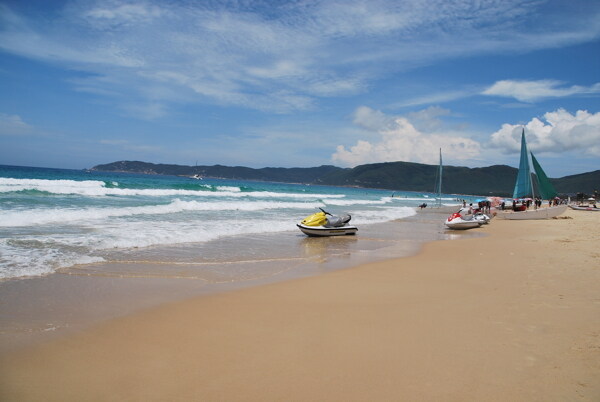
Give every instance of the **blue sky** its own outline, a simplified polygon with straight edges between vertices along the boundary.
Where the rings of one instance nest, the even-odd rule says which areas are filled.
[[[266,167],[307,167],[329,164],[345,167],[384,161],[406,161],[436,164],[440,147],[447,165],[476,167],[504,164],[517,167],[521,127],[525,126],[529,146],[551,178],[600,169],[600,1],[496,1],[399,0],[331,1],[250,1],[86,0],[82,1],[0,0],[0,164],[72,168],[78,169],[119,160],[138,160],[161,163]]]

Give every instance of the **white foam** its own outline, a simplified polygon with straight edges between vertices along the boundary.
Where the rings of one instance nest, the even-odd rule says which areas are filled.
[[[223,186],[215,186],[214,188],[219,191],[228,192],[241,192],[241,190],[239,187]]]
[[[178,223],[175,231],[172,223],[161,222],[153,224],[150,231],[148,225],[142,222],[129,223],[126,227],[117,225],[103,229],[103,235],[96,240],[88,238],[86,242],[98,250],[121,249],[162,245],[168,245],[205,242],[224,237],[247,234],[283,232],[294,228],[296,221],[292,218],[279,220],[230,219],[216,222],[198,222]]]
[[[210,220],[180,218],[164,220],[133,220],[126,216],[109,219],[98,218],[95,211],[85,219],[100,219],[94,224],[81,227],[76,226],[70,231],[61,231],[64,225],[54,224],[54,233],[21,236],[19,241],[0,241],[0,278],[10,278],[27,276],[44,275],[69,266],[103,261],[102,254],[108,251],[163,245],[205,242],[228,236],[243,235],[258,233],[273,233],[294,230],[297,222],[304,217],[304,213],[291,213],[281,216],[281,203],[273,203],[274,209],[268,210],[266,205],[251,207],[258,211],[257,215],[249,214],[251,206],[243,212],[231,205],[227,213],[223,209],[223,205],[219,202],[222,214]],[[372,224],[408,217],[416,213],[414,207],[389,207],[358,210],[353,216],[352,223],[359,225]],[[189,208],[217,208],[216,204],[206,205],[196,202],[187,202],[178,200],[164,207],[182,210]],[[311,210],[316,209],[306,204],[292,203],[284,208]],[[67,216],[63,215],[58,217],[63,224]],[[74,214],[73,219],[82,219],[84,216]],[[125,213],[116,209],[113,213]],[[92,226],[94,230],[85,229]]]
[[[27,179],[26,179],[0,178],[0,193],[21,191],[26,190],[33,190],[44,191],[56,194],[70,194],[74,192],[95,192],[105,187],[105,183],[101,181],[92,181],[88,180],[84,181],[62,180]]]
[[[0,279],[14,278],[30,276],[38,276],[50,274],[61,268],[68,267],[78,264],[86,264],[103,261],[102,257],[96,257],[74,252],[65,252],[64,250],[47,246],[43,246],[44,242],[39,242],[42,247],[33,248],[31,247],[18,247],[4,241],[0,243]]]
[[[415,208],[403,206],[410,203],[410,199],[389,196],[379,197],[380,193],[356,193],[352,195],[335,194],[334,189],[322,195],[317,192],[328,190],[312,188],[312,192],[287,190],[283,193],[272,191],[245,191],[241,187],[212,185],[204,183],[189,189],[141,189],[123,188],[121,183],[92,180],[48,180],[0,178],[0,194],[30,190],[53,194],[49,197],[37,194],[22,198],[27,202],[0,206],[0,278],[6,278],[47,274],[64,267],[102,261],[104,256],[109,260],[114,250],[121,251],[131,248],[205,242],[228,236],[294,231],[296,223],[319,208],[325,208],[336,215],[342,207],[352,214],[354,223],[358,225],[371,224],[404,218],[415,213]]]
[[[223,186],[210,187],[218,191],[173,189],[143,189],[121,188],[107,188],[103,181],[46,180],[42,179],[24,179],[0,178],[0,193],[14,192],[28,190],[34,190],[54,194],[67,195],[71,194],[96,197],[103,196],[148,196],[152,197],[173,196],[223,197],[232,197],[239,198],[243,197],[266,198],[286,198],[315,199],[344,198],[344,195],[334,194],[286,193],[263,191],[242,192],[239,187]]]
[[[385,197],[378,200],[371,200],[357,199],[353,200],[341,199],[335,199],[324,201],[328,205],[342,206],[361,205],[383,205],[389,203],[391,199],[386,199],[389,197]]]
[[[174,214],[187,211],[257,211],[275,209],[305,209],[309,210],[326,206],[320,202],[286,202],[264,201],[249,201],[245,202],[231,201],[205,202],[193,201],[184,201],[176,199],[169,204],[133,207],[109,208],[81,208],[61,209],[57,208],[47,209],[0,211],[0,227],[20,227],[58,223],[63,224],[94,221],[103,219],[141,215],[157,215]]]
[[[416,214],[416,208],[410,207],[387,207],[374,210],[362,210],[358,213],[352,215],[352,222],[355,224],[370,224],[386,222],[409,217]]]

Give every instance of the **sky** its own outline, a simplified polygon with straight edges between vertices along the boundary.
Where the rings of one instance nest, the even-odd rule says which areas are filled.
[[[121,160],[135,160],[157,163],[267,167],[355,166],[368,163],[399,161],[438,164],[440,148],[446,165],[480,167],[502,164],[518,167],[521,130],[525,130],[528,146],[551,178],[600,170],[600,0],[577,0],[342,0],[257,1],[115,0],[0,0],[0,164],[80,169]]]

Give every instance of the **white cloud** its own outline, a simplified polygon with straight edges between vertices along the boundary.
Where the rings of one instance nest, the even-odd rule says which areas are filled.
[[[363,106],[356,110],[354,122],[369,130],[371,136],[376,133],[379,137],[374,141],[359,140],[355,145],[347,148],[343,145],[339,145],[332,157],[333,162],[346,166],[354,166],[362,164],[382,162],[401,161],[436,164],[439,157],[438,151],[441,147],[445,159],[462,161],[477,157],[480,152],[480,144],[471,139],[449,131],[421,131],[406,117],[395,117],[387,116],[381,112]],[[413,115],[413,119],[419,119],[424,127],[437,127],[438,123],[428,125],[425,120],[436,120],[437,116],[447,113],[447,111],[437,108],[432,108]]]
[[[17,115],[12,115],[0,113],[0,136],[20,136],[27,135],[33,133],[33,127],[23,121],[21,117]]]
[[[374,110],[366,106],[360,106],[355,110],[354,114],[353,123],[369,131],[376,132],[380,130],[390,128],[394,121],[393,117],[389,116],[384,113],[380,111]]]
[[[146,103],[139,103],[124,105],[123,108],[127,110],[131,115],[139,117],[140,119],[151,120],[159,118],[166,114],[166,107],[163,103],[155,102],[150,102]]]
[[[139,2],[125,2],[111,0],[106,2],[106,0],[88,10],[84,10],[81,14],[85,18],[91,23],[96,24],[100,27],[103,26],[116,26],[144,21],[148,22],[165,14],[164,10],[159,7],[143,1]]]
[[[600,112],[594,114],[584,110],[577,111],[574,115],[563,109],[559,109],[553,112],[546,113],[542,119],[534,118],[524,126],[529,149],[534,152],[550,152],[561,153],[569,151],[578,150],[585,154],[592,156],[600,156]],[[504,124],[501,129],[491,135],[490,146],[501,149],[505,153],[519,152],[520,147],[520,137],[523,126],[519,125]]]
[[[441,104],[453,101],[459,99],[467,98],[479,94],[481,90],[473,87],[463,89],[447,91],[443,92],[431,93],[424,96],[421,96],[395,103],[390,106],[397,108],[412,106],[416,106],[432,104]]]
[[[419,130],[424,131],[430,132],[434,131],[438,129],[442,126],[442,121],[438,117],[442,116],[446,116],[450,115],[450,110],[442,108],[438,106],[432,106],[425,109],[414,112],[410,112],[407,116],[410,120]]]
[[[0,4],[0,50],[84,72],[78,86],[99,95],[156,102],[147,89],[157,86],[170,88],[168,92],[182,96],[167,102],[207,102],[283,113],[312,108],[320,97],[344,96],[365,91],[371,82],[396,72],[437,60],[465,55],[507,51],[518,52],[585,42],[599,37],[598,7],[587,4],[583,15],[574,6],[568,13],[543,19],[543,24],[532,26],[531,15],[538,15],[543,4],[518,0],[483,2],[432,0],[425,2],[389,0],[367,0],[310,2],[250,2],[228,1],[202,2],[165,2],[157,0],[88,0],[64,3],[64,8],[49,8],[52,12],[34,17],[18,13],[8,6]],[[527,90],[507,89],[498,84],[487,90],[490,94],[517,96],[527,100]],[[560,88],[545,84],[547,92],[578,91],[580,87]],[[439,94],[444,99],[455,99],[463,93]]]
[[[518,80],[503,80],[495,83],[490,87],[483,91],[482,94],[487,95],[507,97],[511,97],[523,102],[533,102],[540,99],[549,98],[564,97],[583,94],[600,93],[600,82],[590,87],[576,86],[564,87],[562,82],[554,80],[520,81]]]

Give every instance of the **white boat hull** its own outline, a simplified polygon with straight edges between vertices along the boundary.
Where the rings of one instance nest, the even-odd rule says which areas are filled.
[[[517,212],[509,211],[498,211],[496,217],[501,219],[514,220],[533,220],[550,219],[560,215],[566,211],[568,205],[553,206],[555,207],[540,208],[536,210],[529,210]]]
[[[479,213],[473,216],[473,219],[479,221],[483,224],[489,224],[489,223],[491,219],[488,215]]]
[[[593,207],[587,206],[577,206],[569,205],[570,208],[574,210],[591,211],[600,211],[600,208]]]
[[[482,223],[477,221],[466,221],[462,220],[458,222],[445,222],[445,224],[449,229],[458,230],[465,230],[479,227],[483,224]]]
[[[309,236],[317,237],[328,236],[333,236],[354,235],[359,229],[355,226],[330,227],[320,226],[309,226],[301,224],[297,224],[297,227],[305,234]]]
[[[464,219],[459,213],[455,213],[447,218],[444,223],[449,229],[458,230],[465,230],[480,227],[484,221],[471,218],[469,219]]]

